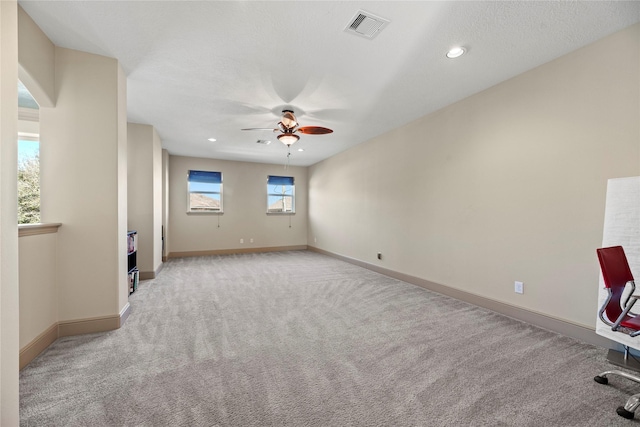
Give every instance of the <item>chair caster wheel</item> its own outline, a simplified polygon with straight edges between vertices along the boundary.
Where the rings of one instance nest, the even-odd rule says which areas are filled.
[[[600,384],[604,384],[604,385],[608,384],[608,379],[607,377],[599,376],[599,375],[594,377],[594,381],[595,381]]]
[[[619,406],[616,411],[618,415],[624,418],[629,419],[633,419],[634,417],[634,412],[627,411],[623,406]]]

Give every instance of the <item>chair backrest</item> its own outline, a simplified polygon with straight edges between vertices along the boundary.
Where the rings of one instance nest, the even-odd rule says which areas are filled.
[[[606,317],[612,321],[614,321],[622,314],[621,299],[627,282],[634,280],[622,246],[609,247],[597,249],[597,253],[605,285],[611,292],[611,297],[605,309]]]

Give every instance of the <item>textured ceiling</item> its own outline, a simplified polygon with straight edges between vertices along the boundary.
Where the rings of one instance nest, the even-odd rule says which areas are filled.
[[[128,121],[154,125],[170,154],[269,163],[284,163],[287,149],[269,132],[240,132],[241,127],[275,127],[284,106],[294,109],[302,126],[324,126],[335,130],[330,135],[305,135],[292,147],[291,164],[307,166],[563,55],[640,21],[640,1],[501,1],[497,2],[427,1],[288,1],[22,1],[18,2],[57,46],[118,58],[127,76]],[[349,34],[343,30],[359,9],[390,20],[388,26],[372,40]],[[453,61],[444,55],[454,44],[467,47],[467,54]],[[255,144],[258,139],[272,139],[271,145]]]

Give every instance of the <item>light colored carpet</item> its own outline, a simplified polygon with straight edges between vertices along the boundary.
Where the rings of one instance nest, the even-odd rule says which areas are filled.
[[[20,410],[22,426],[533,426],[623,426],[639,424],[616,416],[615,408],[626,401],[627,395],[640,389],[626,380],[612,378],[609,387],[594,383],[593,376],[608,367],[603,350],[314,252],[290,252],[170,259],[157,279],[144,282],[130,300],[132,312],[124,326],[116,332],[61,338],[20,373]]]

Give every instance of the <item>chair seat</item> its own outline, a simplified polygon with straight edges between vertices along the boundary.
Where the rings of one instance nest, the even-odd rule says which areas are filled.
[[[640,314],[631,316],[627,313],[623,315],[626,310],[640,307],[639,305],[628,305],[637,302],[635,282],[622,246],[611,247],[596,249],[601,269],[602,277],[609,296],[598,311],[599,319],[606,324],[613,327],[621,315],[624,319],[619,323],[619,327],[612,330],[632,336],[640,335]],[[617,407],[617,414],[628,419],[634,418],[635,412],[640,406],[640,394],[635,394],[629,398],[624,406]],[[595,381],[601,384],[608,384],[608,374],[621,376],[630,380],[640,382],[640,378],[621,371],[607,371],[595,377]],[[621,298],[628,287],[631,297],[629,302],[621,303]],[[625,360],[628,353],[628,346],[624,345],[625,349]]]
[[[620,326],[624,327],[629,329],[640,330],[640,316],[632,317],[627,316],[627,318],[620,323]]]

